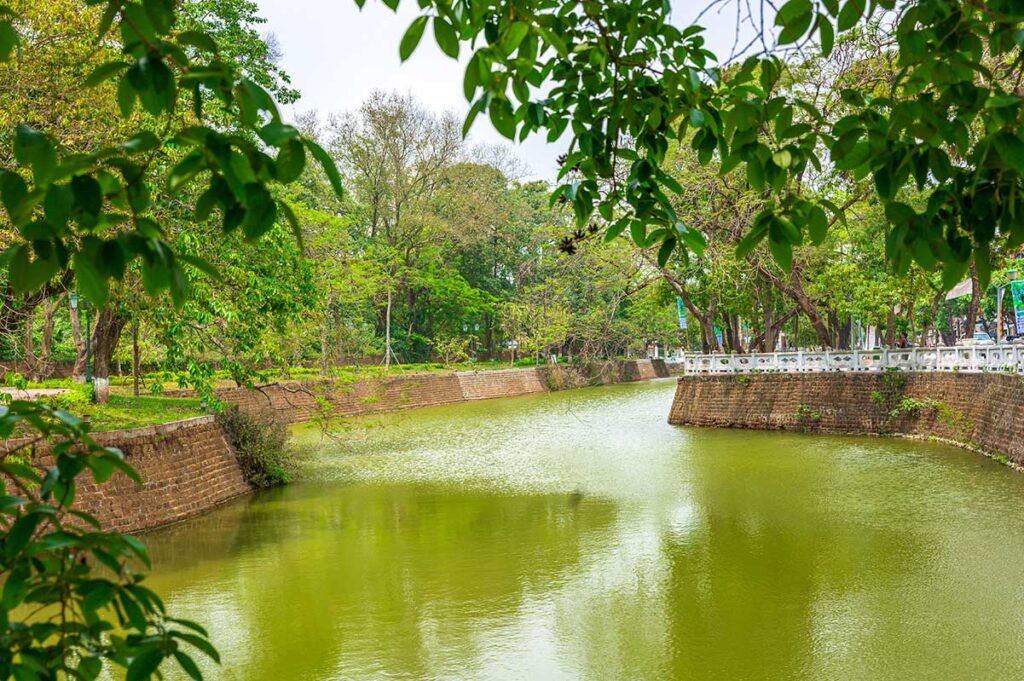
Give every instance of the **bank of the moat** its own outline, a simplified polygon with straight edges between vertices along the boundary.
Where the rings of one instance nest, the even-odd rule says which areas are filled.
[[[211,415],[164,424],[95,434],[100,444],[121,449],[146,483],[140,487],[119,472],[105,485],[95,485],[88,475],[82,477],[75,507],[92,513],[109,529],[125,532],[140,532],[195,516],[251,491],[242,474],[224,431]],[[355,382],[335,383],[326,381],[267,384],[252,390],[241,388],[218,390],[219,399],[248,411],[270,410],[287,423],[304,423],[318,414],[351,416],[522,395],[594,385],[622,383],[670,376],[668,366],[658,359],[601,363],[590,367],[545,367],[487,371],[396,375]],[[49,460],[48,450],[43,446],[36,451],[37,464],[45,466]]]
[[[684,425],[849,434],[888,434],[940,439],[971,449],[978,450],[1018,467],[1024,465],[1024,377],[1014,374],[946,372],[906,372],[860,373],[833,372],[825,373],[779,373],[723,375],[689,375],[680,377],[669,419],[671,424]]]

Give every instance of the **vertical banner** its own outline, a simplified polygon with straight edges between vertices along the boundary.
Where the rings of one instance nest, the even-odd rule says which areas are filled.
[[[1016,329],[1016,334],[1020,335],[1024,334],[1024,280],[1011,281],[1011,296],[1014,308]]]
[[[686,313],[683,301],[681,297],[677,295],[677,308],[679,328],[684,331],[687,329],[687,320]]]

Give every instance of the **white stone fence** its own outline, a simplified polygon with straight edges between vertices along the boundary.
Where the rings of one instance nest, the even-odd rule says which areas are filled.
[[[743,354],[685,354],[682,359],[686,374],[778,373],[828,372],[833,371],[862,372],[876,372],[894,369],[906,371],[999,372],[1019,373],[1024,371],[1024,345],[1005,345],[998,345],[866,350],[797,351]]]

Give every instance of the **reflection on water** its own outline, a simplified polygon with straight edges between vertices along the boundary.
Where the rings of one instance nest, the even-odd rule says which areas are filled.
[[[978,456],[937,445],[888,440],[675,428],[665,423],[674,383],[664,381],[429,409],[377,417],[373,431],[342,446],[309,428],[295,431],[309,451],[307,482],[233,503],[211,514],[147,536],[157,569],[152,579],[174,613],[208,623],[226,662],[213,679],[1005,679],[1024,678],[1024,592],[1020,578],[1024,533],[1019,520],[1024,478]]]

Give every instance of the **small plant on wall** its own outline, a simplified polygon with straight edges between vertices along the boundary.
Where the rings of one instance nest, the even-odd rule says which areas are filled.
[[[811,407],[805,404],[799,404],[796,410],[796,416],[802,421],[819,422],[822,415],[820,410]]]
[[[281,485],[290,482],[294,466],[293,453],[289,445],[289,433],[286,425],[271,411],[252,413],[240,410],[236,405],[217,415],[217,420],[223,428],[247,480],[257,488],[267,488]]]

